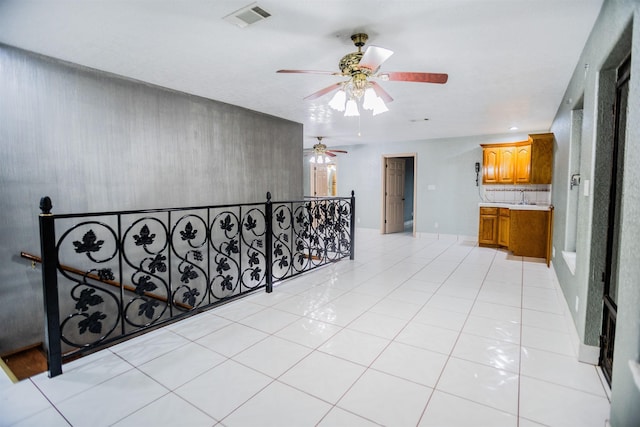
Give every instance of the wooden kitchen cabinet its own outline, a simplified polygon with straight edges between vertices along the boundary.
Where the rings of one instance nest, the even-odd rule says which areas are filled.
[[[553,133],[547,133],[545,134],[535,134],[529,135],[529,141],[531,144],[531,176],[529,184],[552,184],[553,160],[553,145],[554,137]]]
[[[544,134],[531,134],[527,141],[502,144],[480,144],[483,148],[483,184],[551,184],[553,163],[553,141],[554,137],[552,133]]]
[[[516,152],[515,171],[515,175],[514,184],[526,184],[530,183],[531,179],[531,144],[527,144],[523,145],[519,145],[515,147]]]
[[[547,210],[514,209],[493,207],[480,207],[479,235],[478,242],[480,246],[497,247],[502,247],[511,251],[514,255],[539,258],[545,258],[548,266],[550,263],[552,252],[553,207]]]
[[[503,184],[514,183],[516,162],[516,151],[515,147],[509,146],[497,146],[493,147],[488,147],[483,150],[483,184]]]
[[[480,207],[479,224],[479,235],[478,240],[480,245],[489,246],[494,246],[497,244],[498,236],[498,208],[484,207]]]
[[[509,243],[509,234],[510,210],[506,208],[480,207],[479,235],[479,244],[482,246],[493,246],[508,247]]]
[[[548,266],[550,262],[552,254],[552,246],[553,206],[548,210],[511,210],[510,215],[510,226],[509,249],[514,255],[541,258],[545,258]]]
[[[510,232],[510,209],[506,208],[499,208],[498,223],[498,237],[497,242],[498,246],[505,247],[509,248]]]

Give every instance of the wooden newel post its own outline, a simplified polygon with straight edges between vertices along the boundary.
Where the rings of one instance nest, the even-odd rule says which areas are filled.
[[[273,226],[272,222],[273,218],[273,210],[271,198],[271,193],[267,192],[266,196],[267,200],[265,206],[265,244],[266,248],[265,250],[266,266],[265,273],[267,281],[266,286],[266,292],[271,293],[273,289],[273,275],[272,273],[273,257],[272,239],[273,235]]]
[[[54,217],[51,212],[52,204],[50,197],[43,197],[40,201],[41,214],[39,216],[41,253],[44,312],[45,342],[46,346],[49,377],[54,377],[62,373],[61,333],[60,329],[57,274],[58,261],[56,248],[55,225]]]

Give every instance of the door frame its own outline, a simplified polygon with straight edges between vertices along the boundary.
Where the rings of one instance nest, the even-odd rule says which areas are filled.
[[[381,160],[381,214],[380,233],[385,234],[386,209],[385,205],[386,181],[386,172],[385,167],[387,158],[413,158],[413,195],[412,193],[413,201],[413,223],[412,236],[416,237],[417,209],[417,152],[411,153],[383,154]]]

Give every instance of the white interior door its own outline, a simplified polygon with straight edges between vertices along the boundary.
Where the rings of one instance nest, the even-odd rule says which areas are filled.
[[[401,158],[385,158],[385,233],[391,233],[402,232],[404,229],[404,202],[405,160]]]
[[[311,175],[310,179],[311,191],[311,196],[324,197],[329,195],[329,191],[328,172],[327,164],[312,164],[310,168]]]

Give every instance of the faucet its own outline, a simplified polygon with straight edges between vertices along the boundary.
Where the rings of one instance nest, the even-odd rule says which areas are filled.
[[[524,190],[520,190],[521,194],[521,199],[520,203],[521,205],[525,205],[526,203],[525,198],[525,194]]]

